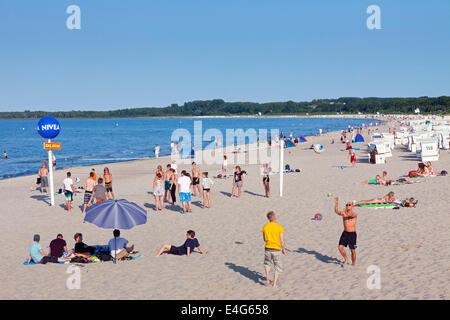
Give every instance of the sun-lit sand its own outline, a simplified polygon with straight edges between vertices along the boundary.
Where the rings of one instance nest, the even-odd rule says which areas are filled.
[[[348,154],[339,140],[339,133],[330,133],[319,137],[313,137],[298,147],[285,150],[285,162],[293,169],[302,169],[302,173],[289,173],[284,175],[284,196],[279,198],[279,175],[271,175],[272,198],[265,199],[259,165],[241,165],[249,173],[245,178],[242,197],[230,199],[232,180],[214,179],[211,209],[201,209],[201,198],[193,198],[193,212],[185,215],[169,207],[161,213],[155,213],[152,186],[156,166],[169,164],[169,158],[165,158],[108,164],[114,179],[113,185],[116,196],[130,200],[147,209],[148,223],[122,232],[122,236],[130,240],[144,257],[132,261],[120,262],[115,265],[111,262],[86,264],[81,267],[81,290],[67,290],[66,285],[68,264],[24,266],[34,233],[39,233],[45,252],[49,243],[59,233],[63,234],[70,248],[74,246],[73,235],[77,232],[83,233],[85,242],[91,245],[104,244],[112,237],[112,230],[101,229],[83,221],[81,210],[83,195],[77,194],[71,215],[64,208],[64,197],[57,194],[55,207],[49,207],[49,198],[29,188],[35,183],[36,175],[0,181],[2,212],[0,254],[2,258],[0,299],[373,299],[449,299],[450,262],[449,211],[446,204],[450,184],[448,177],[425,178],[425,182],[410,185],[394,186],[355,185],[354,182],[369,179],[387,169],[390,180],[416,169],[418,161],[402,148],[397,146],[386,165],[372,165],[367,162],[366,143],[359,143],[357,167],[340,169],[341,165],[349,166]],[[341,266],[342,259],[337,249],[338,240],[343,228],[342,219],[334,213],[334,202],[328,192],[341,199],[341,210],[346,201],[369,199],[382,196],[393,190],[398,198],[414,197],[420,201],[417,208],[386,209],[356,208],[358,215],[357,230],[358,236],[357,267]],[[284,228],[288,251],[283,261],[285,270],[281,276],[278,289],[264,287],[262,226],[266,223],[266,213],[271,210],[277,213],[279,222]],[[155,258],[156,251],[164,243],[182,245],[187,229],[195,230],[202,248],[211,252],[207,255],[193,254],[189,257],[168,255]],[[367,267],[377,265],[381,272],[381,290],[369,290],[366,283],[369,276]],[[436,171],[450,169],[449,151],[441,150],[440,160],[433,164]],[[70,168],[73,177],[79,177],[82,185],[91,167]],[[211,177],[220,173],[220,164],[207,166],[200,165],[201,171],[209,171]],[[305,149],[313,143],[322,143],[326,149],[321,155]],[[62,188],[62,181],[67,170],[57,170],[55,177],[55,189]],[[312,220],[316,212],[323,215],[323,221]],[[102,172],[104,165],[95,165],[96,172]],[[180,165],[178,170],[191,169],[189,165]],[[329,143],[333,136],[335,144]]]

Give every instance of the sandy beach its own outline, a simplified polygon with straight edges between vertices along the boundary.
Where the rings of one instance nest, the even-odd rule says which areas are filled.
[[[49,242],[61,232],[71,249],[74,244],[73,235],[80,231],[88,245],[105,245],[112,236],[112,230],[101,229],[83,221],[81,210],[83,193],[76,195],[71,215],[64,208],[64,195],[56,195],[56,206],[49,207],[49,197],[29,188],[36,182],[36,176],[26,176],[0,181],[3,218],[0,226],[1,238],[0,253],[3,265],[0,271],[1,290],[0,299],[297,299],[448,299],[450,274],[450,218],[445,203],[450,185],[448,177],[427,177],[423,183],[395,186],[357,185],[353,182],[371,179],[386,169],[389,179],[395,179],[417,168],[418,160],[403,147],[396,147],[385,165],[368,164],[366,148],[369,138],[365,132],[366,143],[355,143],[358,162],[355,168],[349,168],[348,154],[339,139],[339,132],[309,138],[308,142],[285,151],[285,162],[293,169],[302,169],[301,173],[284,174],[284,196],[279,198],[279,175],[271,175],[272,198],[265,198],[259,165],[241,165],[247,172],[241,198],[230,199],[232,179],[216,179],[211,193],[212,209],[201,209],[201,198],[193,198],[192,213],[182,215],[168,204],[162,213],[154,211],[154,198],[151,192],[156,166],[170,163],[169,157],[120,163],[108,164],[114,178],[113,185],[116,196],[135,202],[149,212],[147,224],[122,232],[122,236],[133,242],[143,258],[114,264],[110,262],[85,264],[81,267],[81,290],[67,290],[68,264],[23,266],[34,233],[40,234],[42,247],[47,251]],[[342,219],[334,213],[334,200],[328,193],[339,197],[341,210],[345,202],[383,196],[393,190],[399,199],[413,197],[419,200],[418,208],[384,209],[356,208],[358,241],[357,266],[341,266],[342,258],[337,248],[339,237],[343,229]],[[287,254],[283,257],[284,269],[277,289],[264,286],[264,244],[260,233],[269,210],[274,210],[285,231]],[[168,255],[155,258],[156,251],[164,243],[181,245],[189,228],[194,230],[202,248],[209,251],[209,255],[193,254],[189,257]],[[379,266],[381,273],[381,288],[371,290],[367,288],[368,266]],[[435,171],[448,170],[450,163],[449,150],[441,150],[439,161],[433,163]],[[71,167],[72,177],[80,177],[82,187],[91,167]],[[216,176],[220,171],[220,165],[200,165],[201,170]],[[55,175],[55,190],[60,189],[67,170],[58,170]],[[325,150],[321,155],[305,149],[314,143],[323,143]],[[323,221],[312,220],[316,213],[323,214]],[[178,170],[192,170],[189,165],[180,165]],[[96,172],[102,172],[104,165],[95,165]],[[380,132],[387,131],[387,127],[379,127]]]

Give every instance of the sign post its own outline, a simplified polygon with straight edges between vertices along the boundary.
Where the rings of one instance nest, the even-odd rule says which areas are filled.
[[[283,169],[284,163],[284,140],[282,139],[280,139],[280,197],[284,196],[283,195],[283,179],[284,167]]]
[[[60,126],[58,121],[52,117],[48,116],[41,119],[38,123],[37,129],[39,134],[44,138],[48,139],[48,144],[44,143],[44,149],[48,149],[48,156],[49,176],[50,194],[51,202],[51,206],[54,206],[55,202],[54,195],[53,167],[52,153],[51,149],[60,149],[61,145],[57,144],[51,142],[51,139],[55,138],[60,132]]]

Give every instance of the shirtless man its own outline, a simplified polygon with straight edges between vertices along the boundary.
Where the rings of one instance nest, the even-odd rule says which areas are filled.
[[[353,212],[353,206],[351,202],[347,203],[345,207],[344,211],[340,211],[338,207],[338,202],[339,200],[336,196],[335,201],[335,213],[343,217],[344,230],[339,240],[338,250],[339,250],[344,259],[344,266],[349,261],[344,249],[348,245],[351,251],[352,262],[352,266],[355,266],[356,260],[356,251],[355,251],[357,247],[356,243],[357,237],[356,230],[357,214]]]
[[[197,189],[198,191],[199,198],[201,196],[200,181],[200,169],[196,164],[195,162],[192,162],[192,182],[194,194],[194,196],[197,196]]]
[[[170,179],[171,181],[171,175],[173,174],[171,170],[171,165],[169,164],[166,165],[167,169],[165,173],[165,190],[164,201],[171,201],[171,196],[170,192],[171,186]]]
[[[105,167],[104,170],[104,174],[103,176],[105,184],[106,191],[109,193],[111,193],[112,198],[115,199],[112,186],[112,175],[109,170],[109,168]]]
[[[40,169],[38,173],[41,179],[40,189],[41,193],[45,191],[47,194],[48,192],[48,187],[49,185],[48,180],[48,176],[49,172],[44,163]]]

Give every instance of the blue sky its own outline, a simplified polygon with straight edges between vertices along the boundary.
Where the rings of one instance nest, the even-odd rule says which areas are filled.
[[[335,98],[343,96],[377,97],[430,96],[450,95],[450,0],[317,0],[313,1],[293,0],[142,0],[125,1],[103,0],[48,0],[44,1],[0,0],[0,111],[45,110],[105,110],[129,107],[164,106],[200,99],[222,98],[227,101],[302,101],[317,98]],[[67,30],[66,25],[66,8],[73,3],[81,7],[81,30]],[[367,6],[377,4],[381,9],[382,30],[367,30]]]

